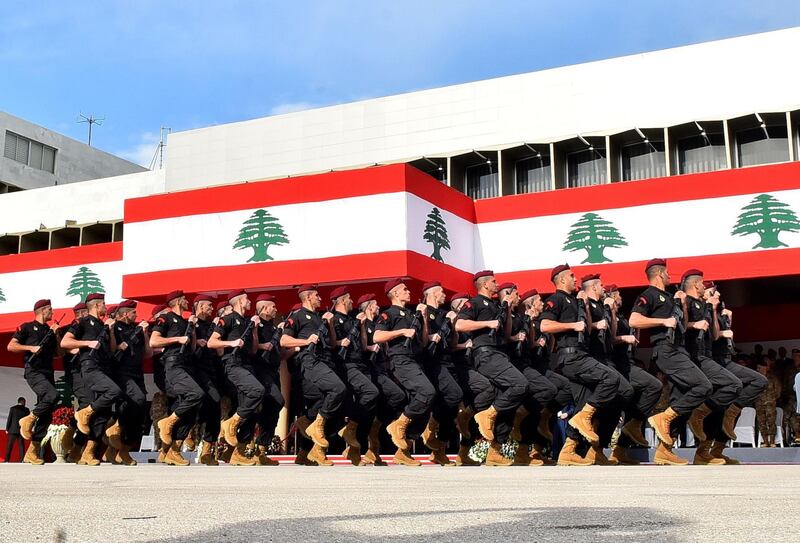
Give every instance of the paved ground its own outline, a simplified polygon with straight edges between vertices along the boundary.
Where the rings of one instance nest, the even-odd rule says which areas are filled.
[[[293,466],[244,468],[195,466],[181,468],[158,465],[82,467],[71,465],[0,465],[0,541],[38,541],[101,542],[118,541],[187,542],[208,541],[240,542],[273,541],[381,541],[414,543],[436,539],[438,543],[486,541],[573,542],[797,541],[800,533],[800,466],[521,468],[357,467],[309,468]]]

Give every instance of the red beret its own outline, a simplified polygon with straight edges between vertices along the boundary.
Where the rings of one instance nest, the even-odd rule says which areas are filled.
[[[474,282],[483,277],[487,277],[495,275],[493,274],[495,273],[491,270],[483,270],[474,274],[472,279],[473,281]]]
[[[118,307],[118,304],[108,304],[106,307],[106,313],[110,315],[111,314],[115,313]]]
[[[161,304],[153,307],[151,311],[151,317],[156,315],[156,314],[161,312],[168,308],[167,307],[167,306],[163,304]]]
[[[73,307],[73,311],[77,313],[78,311],[85,310],[87,309],[86,305],[84,302],[80,302]]]
[[[205,294],[199,294],[193,299],[193,304],[197,304],[197,303],[205,301],[206,302],[214,303],[214,298],[209,295]]]
[[[50,306],[52,302],[48,299],[42,299],[35,302],[33,310],[35,311],[46,306]]]
[[[384,288],[384,292],[388,295],[391,290],[392,290],[399,285],[404,283],[403,279],[398,277],[391,280],[385,283]]]
[[[520,295],[520,299],[523,300],[523,301],[536,295],[538,295],[538,290],[534,288],[533,288],[529,290]]]
[[[299,310],[302,306],[302,304],[298,303],[291,307],[290,313],[291,312],[294,312]]]
[[[216,303],[216,310],[218,311],[223,308],[230,305],[228,301],[227,300],[223,300]]]
[[[681,282],[685,281],[686,278],[690,276],[703,276],[703,272],[701,270],[697,269],[690,269],[686,271],[685,271],[682,276],[681,278]]]
[[[556,277],[556,276],[564,271],[569,270],[571,269],[569,265],[567,264],[563,264],[555,267],[551,270],[551,281],[553,281]]]
[[[165,303],[168,304],[172,301],[180,297],[184,296],[184,292],[181,290],[174,290],[166,295],[165,298]]]
[[[298,295],[304,292],[309,291],[316,291],[318,287],[316,285],[310,284],[303,284],[297,288],[297,293]]]
[[[588,275],[584,275],[581,279],[581,283],[600,279],[600,274],[586,274]]]
[[[422,287],[422,291],[423,293],[429,289],[436,287],[441,287],[441,283],[438,281],[430,281],[425,283]]]
[[[246,294],[245,290],[243,289],[238,289],[236,290],[230,291],[227,295],[227,299],[229,303],[232,299],[242,295]]]
[[[517,289],[517,285],[515,283],[511,282],[504,282],[498,286],[498,290],[513,289]]]
[[[614,292],[619,290],[617,285],[615,284],[607,284],[609,285],[604,285],[604,287],[605,291],[609,293]]]
[[[334,289],[330,294],[330,300],[334,301],[340,297],[350,293],[349,288],[345,286],[341,286]]]
[[[86,298],[86,302],[97,300],[104,300],[105,298],[105,294],[100,292],[95,292],[97,293],[92,293],[88,294]]]
[[[256,303],[261,302],[275,302],[276,300],[275,296],[272,295],[267,293],[264,293],[259,295],[256,299]]]
[[[453,294],[450,300],[451,302],[455,300],[462,299],[469,299],[470,297],[468,293],[464,292],[458,292],[454,294]]]
[[[136,309],[137,305],[137,302],[133,300],[124,300],[119,304],[117,305],[117,309]]]
[[[704,288],[706,288],[707,289],[716,287],[714,281],[705,281],[703,282]]]
[[[645,266],[645,272],[654,266],[662,266],[666,267],[667,263],[666,259],[656,258],[655,258],[648,261]]]
[[[358,299],[356,303],[357,306],[360,306],[365,303],[376,299],[376,296],[373,294],[365,294],[358,298]]]

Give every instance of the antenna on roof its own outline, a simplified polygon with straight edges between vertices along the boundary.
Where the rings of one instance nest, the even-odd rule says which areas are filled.
[[[85,116],[81,113],[79,113],[78,123],[88,123],[88,145],[91,146],[92,134],[92,128],[96,123],[99,127],[105,119],[105,117],[97,118],[90,114],[89,116]]]
[[[153,170],[157,161],[158,163],[158,169],[163,169],[164,149],[167,145],[165,136],[171,135],[171,128],[162,126],[160,128],[160,139],[156,150],[152,160],[150,161],[149,169]]]

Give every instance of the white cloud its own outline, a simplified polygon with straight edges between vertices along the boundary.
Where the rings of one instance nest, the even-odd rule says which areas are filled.
[[[139,137],[139,142],[128,148],[116,151],[113,154],[130,161],[149,168],[154,161],[155,154],[158,147],[159,139],[158,134],[151,132],[145,132]],[[158,167],[157,160],[153,167]]]
[[[270,113],[272,115],[278,115],[297,112],[312,109],[319,106],[306,102],[291,102],[279,104],[271,108]]]

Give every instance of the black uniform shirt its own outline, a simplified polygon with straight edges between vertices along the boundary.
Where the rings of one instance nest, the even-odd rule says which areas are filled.
[[[381,313],[376,326],[376,330],[385,331],[393,331],[403,329],[415,328],[417,332],[413,339],[409,342],[410,346],[405,348],[406,336],[401,336],[388,342],[388,352],[390,356],[400,355],[413,356],[420,352],[420,346],[419,339],[421,328],[420,320],[414,318],[415,311],[408,308],[392,305]]]
[[[561,323],[574,323],[579,321],[579,306],[577,297],[561,290],[557,290],[554,294],[549,297],[545,302],[543,311],[540,318],[542,320],[549,320]],[[578,338],[579,334],[575,331],[568,331],[557,334],[556,339],[556,348],[575,347],[579,346]]]
[[[52,360],[55,354],[57,347],[55,333],[50,333],[48,338],[37,354],[26,352],[23,357],[26,369],[49,371],[53,370]],[[21,345],[32,346],[40,345],[50,331],[50,327],[46,324],[42,324],[37,321],[30,321],[22,324],[18,327],[13,336]]]
[[[622,314],[618,313],[617,316],[616,335],[620,336],[631,335],[631,329],[628,321]],[[628,358],[628,344],[624,343],[617,343],[613,345],[614,357],[623,360]]]
[[[141,370],[144,357],[144,348],[143,341],[144,337],[141,329],[138,325],[125,323],[119,321],[115,321],[114,330],[117,345],[125,341],[129,346],[123,351],[117,351],[122,354],[115,355],[119,360],[120,369],[137,369]]]
[[[712,356],[714,360],[723,361],[731,357],[731,350],[732,340],[721,337],[712,341]],[[717,312],[720,329],[721,331],[730,329],[723,325],[723,319],[721,315],[721,308],[722,304],[717,306]],[[711,313],[712,317],[713,313]]]
[[[595,329],[591,330],[589,349],[591,354],[601,356],[606,354],[606,347],[609,334],[610,326],[608,326],[605,331]],[[586,302],[588,306],[593,324],[605,319],[604,304],[600,301],[589,299]]]
[[[246,358],[246,353],[250,352],[252,338],[248,335],[248,337],[243,337],[251,320],[234,311],[224,317],[220,318],[215,327],[213,332],[219,333],[221,341],[234,341],[238,339],[243,339],[245,345],[237,351],[237,356],[241,356],[242,359]],[[233,353],[235,347],[225,347],[223,356],[226,357]]]
[[[210,371],[214,366],[217,356],[216,351],[207,347],[198,347],[195,352],[195,358],[202,367]],[[197,340],[209,340],[215,328],[215,325],[212,319],[205,320],[198,318],[195,331]]]
[[[674,304],[673,297],[666,292],[653,286],[649,286],[639,297],[632,310],[634,312],[641,314],[646,317],[665,319],[673,315]],[[652,345],[656,345],[667,340],[668,328],[664,326],[650,328],[650,337]],[[677,327],[675,330],[675,345],[682,345],[683,339],[680,331]]]
[[[497,302],[482,295],[479,295],[464,303],[459,313],[459,319],[475,321],[486,321],[497,320],[500,315],[500,306]],[[489,328],[483,328],[470,332],[473,344],[473,348],[488,346],[497,346],[500,342],[504,333],[502,329],[494,331]]]
[[[440,307],[439,309],[429,305],[427,307],[428,329],[429,337],[435,334],[439,334],[441,338],[434,352],[437,359],[450,361],[451,357],[451,353],[448,347],[453,331],[452,323],[447,318],[447,314],[450,310]]]
[[[530,321],[526,315],[513,311],[511,315],[511,335],[512,337],[521,332],[526,333],[526,338],[523,342],[513,341],[506,343],[506,351],[509,357],[516,359],[521,358],[526,358],[529,353],[528,342],[530,333],[529,326]]]
[[[275,368],[279,367],[280,363],[280,348],[279,341],[282,334],[278,328],[274,325],[273,320],[264,320],[262,319],[257,327],[258,344],[262,344],[271,342],[278,330],[278,340],[277,345],[273,343],[273,348],[268,351],[259,348],[255,356],[255,363],[262,363],[266,364],[270,367]]]
[[[328,326],[317,312],[311,311],[304,307],[302,307],[288,319],[283,333],[288,336],[297,339],[307,339],[311,336],[316,334],[320,338],[316,348],[310,345],[297,354],[302,356],[306,353],[315,353],[316,358],[329,362],[332,360],[328,341],[329,339]]]
[[[107,362],[112,355],[110,351],[110,340],[106,325],[99,319],[92,315],[88,315],[73,322],[68,331],[73,335],[76,340],[83,341],[91,341],[98,340],[100,344],[98,348],[93,354],[98,362]],[[80,359],[84,360],[88,358],[92,355],[92,350],[87,347],[80,347]]]
[[[334,311],[333,324],[337,340],[350,339],[350,345],[346,350],[346,360],[360,363],[362,359],[360,337],[360,323],[355,317],[338,311]],[[355,325],[355,335],[350,335]]]
[[[687,349],[692,353],[697,353],[705,355],[711,350],[711,340],[713,332],[712,327],[712,315],[710,307],[707,310],[705,301],[687,295],[686,300],[686,305],[688,317],[688,322],[695,322],[707,320],[709,324],[708,330],[702,333],[702,345],[698,341],[701,331],[695,329],[687,328],[685,341]]]
[[[152,332],[159,332],[163,338],[168,338],[179,337],[187,335],[188,320],[182,316],[170,311],[161,315],[157,318]],[[181,349],[181,344],[175,343],[164,348],[162,357],[166,357],[178,355]],[[191,344],[184,349],[185,353],[191,348]],[[189,335],[191,342],[191,331]]]

